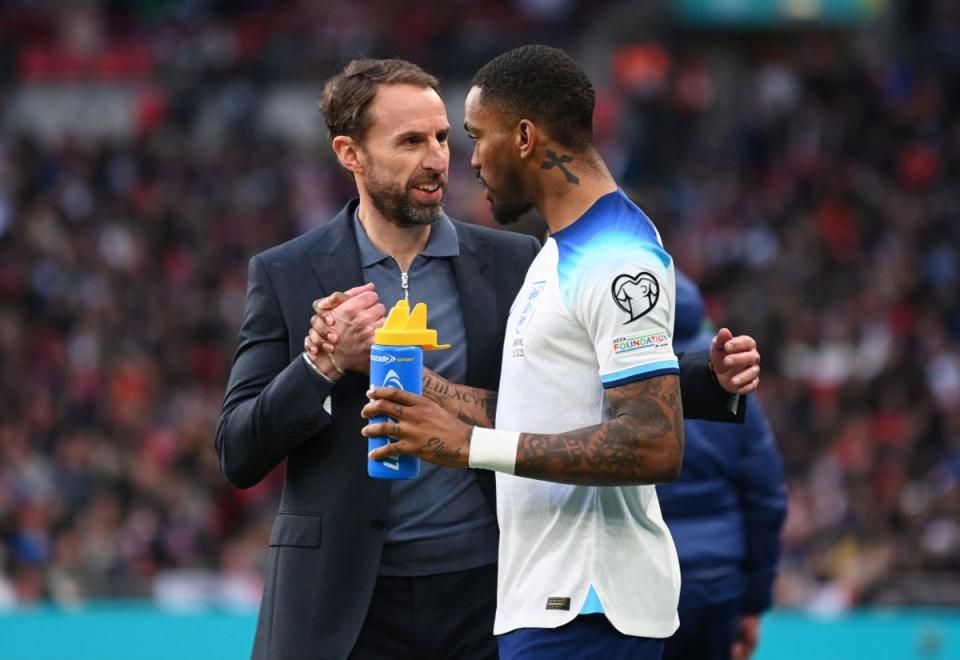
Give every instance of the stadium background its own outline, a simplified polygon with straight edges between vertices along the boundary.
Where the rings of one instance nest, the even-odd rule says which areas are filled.
[[[84,1],[6,0],[0,11],[0,658],[59,657],[115,657],[148,634],[167,658],[177,638],[180,657],[218,657],[199,643],[201,631],[222,638],[224,658],[247,653],[281,472],[246,492],[232,489],[219,474],[212,440],[243,304],[248,257],[329,219],[351,194],[352,184],[334,165],[316,106],[322,82],[354,56],[404,56],[441,77],[453,130],[448,210],[454,217],[493,224],[468,165],[469,145],[459,128],[468,78],[488,58],[531,40],[564,47],[583,64],[598,88],[597,141],[618,178],[657,223],[677,264],[703,286],[711,319],[758,338],[764,360],[761,393],[786,462],[790,500],[776,610],[766,624],[759,657],[847,657],[842,636],[884,649],[861,657],[960,658],[960,108],[960,2],[928,0],[553,0],[288,2],[205,0]],[[530,217],[519,229],[539,233],[543,224]],[[815,653],[798,639],[827,640]]]

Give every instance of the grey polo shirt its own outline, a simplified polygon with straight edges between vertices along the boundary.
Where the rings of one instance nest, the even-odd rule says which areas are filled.
[[[411,481],[392,481],[385,542],[379,573],[383,575],[414,576],[464,570],[494,563],[497,558],[498,536],[496,518],[486,501],[472,470],[445,468],[422,462],[420,477]],[[427,303],[429,326],[437,330],[440,343],[451,343],[451,349],[424,352],[424,365],[452,382],[463,383],[466,373],[466,336],[459,296],[450,259],[459,255],[459,243],[455,225],[444,215],[433,225],[425,249],[414,258],[407,274],[410,307],[419,302]],[[373,282],[381,301],[388,310],[403,296],[400,268],[396,261],[374,247],[355,213],[353,218],[365,284]]]

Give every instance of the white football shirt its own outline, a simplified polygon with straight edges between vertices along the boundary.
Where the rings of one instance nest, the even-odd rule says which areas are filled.
[[[611,418],[605,389],[660,375],[679,373],[672,345],[675,285],[672,259],[663,249],[657,230],[644,213],[619,190],[602,197],[574,223],[549,238],[527,273],[526,280],[512,307],[506,330],[496,422],[498,429],[539,433],[558,433],[595,425]],[[572,486],[497,473],[498,515],[501,530],[496,635],[521,627],[556,628],[579,614],[592,584],[610,621],[623,634],[660,638],[669,636],[678,628],[679,566],[673,542],[662,518],[654,486]]]

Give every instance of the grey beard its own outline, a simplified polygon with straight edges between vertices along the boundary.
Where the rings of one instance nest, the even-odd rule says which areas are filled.
[[[443,208],[442,204],[434,206],[418,207],[405,198],[398,199],[392,195],[388,200],[379,196],[371,195],[374,206],[387,218],[400,227],[409,227],[431,225],[438,221]]]
[[[398,191],[387,186],[382,187],[375,181],[370,181],[367,186],[373,206],[385,217],[400,227],[409,227],[429,225],[436,223],[439,219],[443,209],[443,197],[439,204],[430,206],[418,206],[411,202],[405,191]]]

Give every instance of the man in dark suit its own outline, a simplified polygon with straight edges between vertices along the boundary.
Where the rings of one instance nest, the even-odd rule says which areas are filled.
[[[425,466],[419,480],[392,482],[367,478],[360,411],[367,400],[366,362],[373,330],[381,321],[385,309],[407,292],[412,302],[428,302],[431,324],[453,349],[426,355],[426,366],[450,381],[493,390],[499,382],[500,353],[510,305],[539,246],[535,239],[452,221],[441,212],[447,177],[449,125],[435,79],[412,64],[396,60],[357,60],[327,84],[321,106],[338,160],[354,177],[359,193],[329,224],[251,258],[245,313],[215,442],[222,471],[236,487],[251,487],[286,458],[287,470],[280,509],[272,534],[253,656],[259,658],[497,658],[492,630],[495,609],[497,533],[491,472]],[[728,399],[709,370],[706,351],[680,360],[688,412],[721,419],[738,417],[727,409]],[[329,331],[319,315],[335,316],[335,351],[316,350]]]

